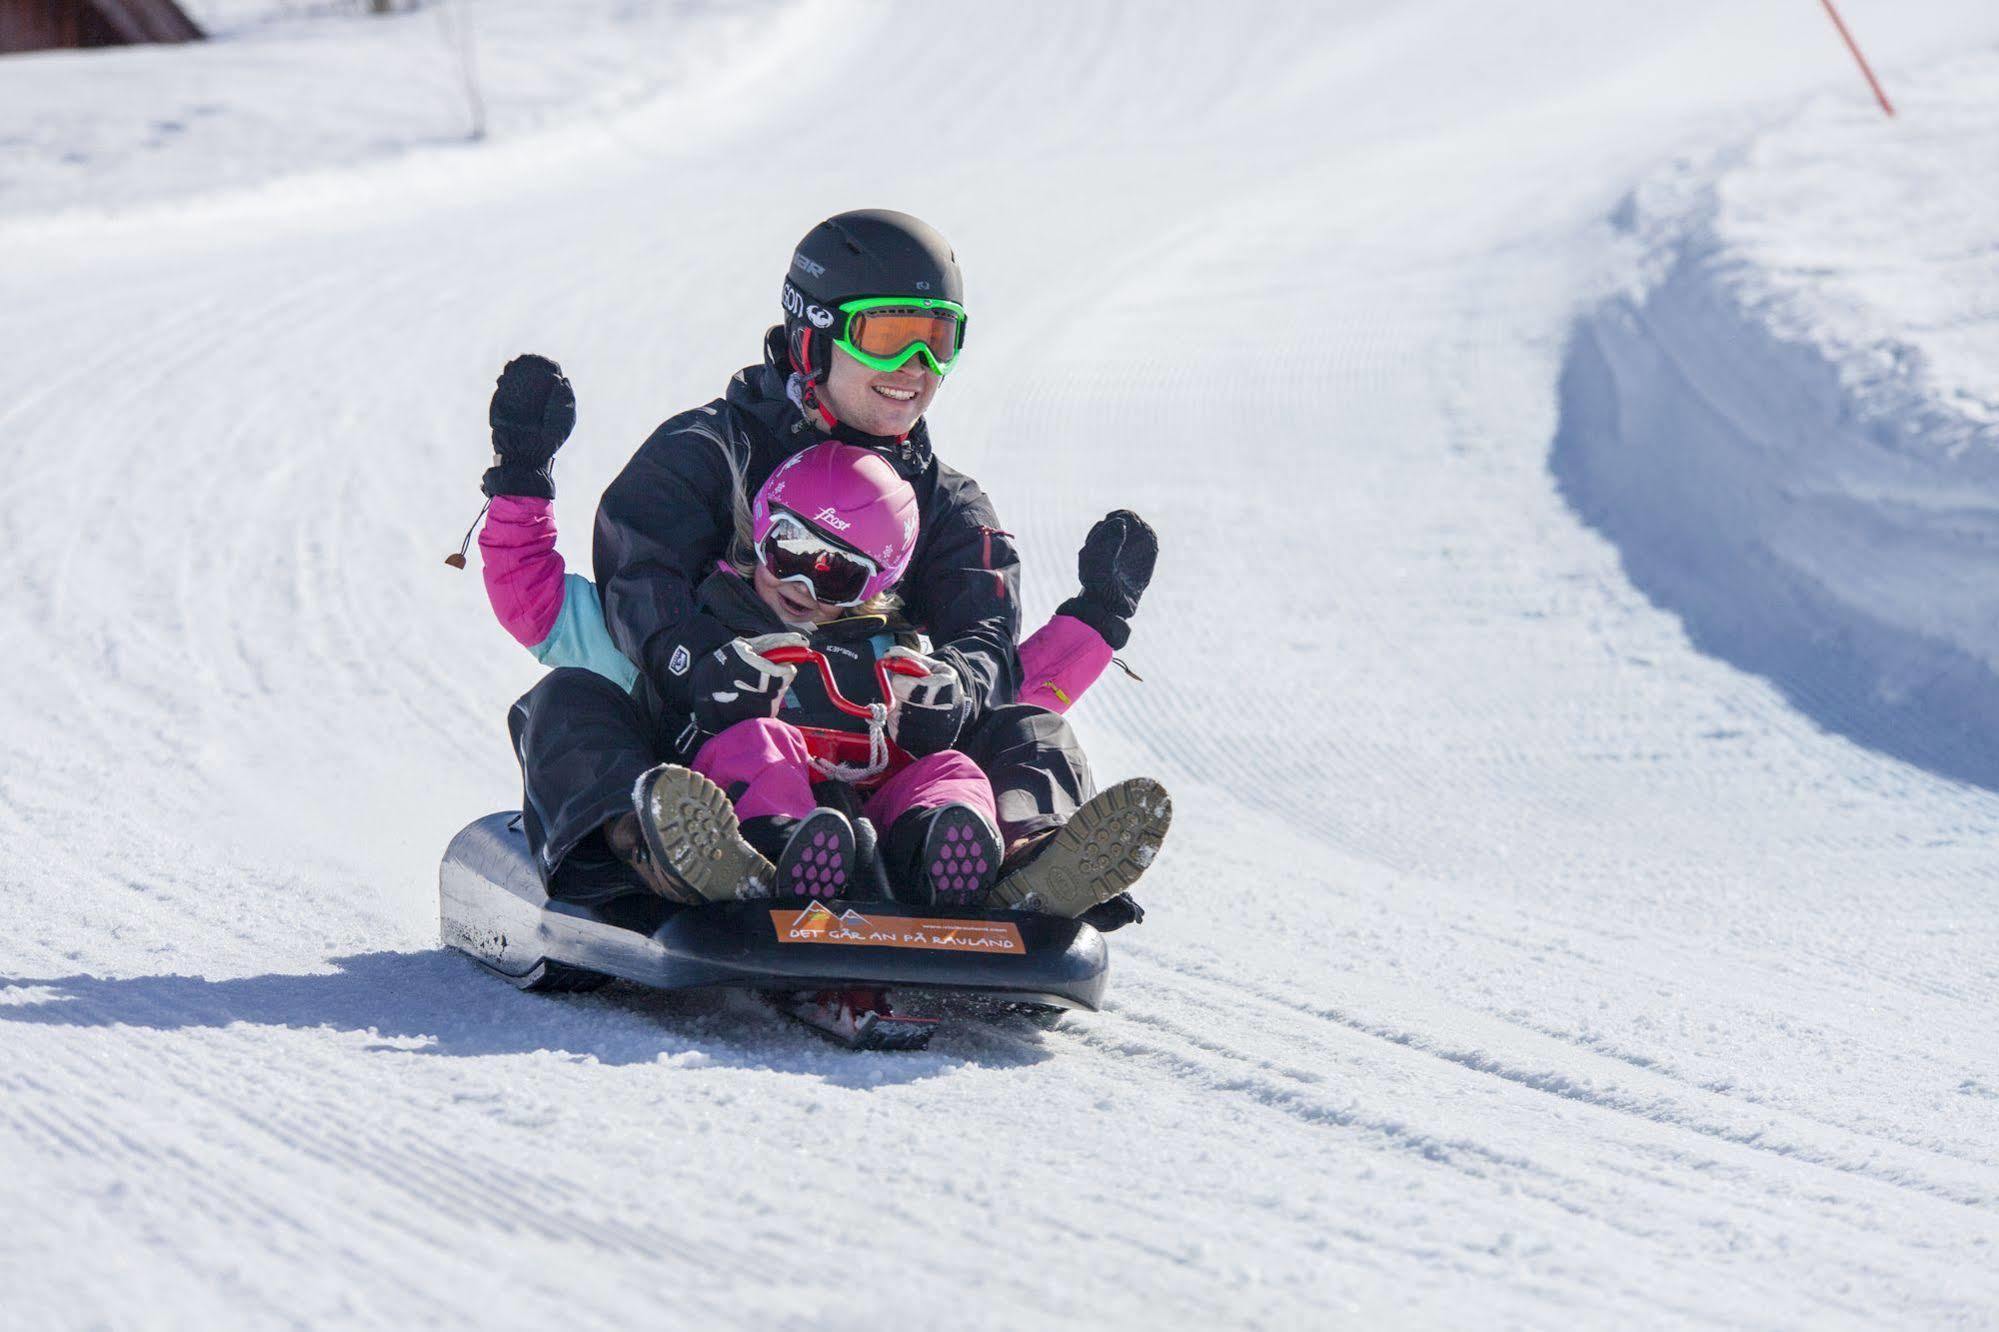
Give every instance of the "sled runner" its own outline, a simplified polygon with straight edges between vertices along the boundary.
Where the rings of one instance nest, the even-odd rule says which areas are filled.
[[[1108,955],[1101,934],[1080,920],[1019,912],[910,906],[886,901],[802,901],[779,897],[683,907],[640,889],[591,905],[549,899],[533,865],[517,814],[502,811],[477,820],[453,838],[440,869],[441,940],[522,990],[588,990],[619,978],[664,991],[729,986],[770,993],[776,1007],[842,1044],[871,1048],[916,1048],[927,1042],[935,1022],[893,1011],[884,992],[920,991],[970,997],[994,1009],[1053,1016],[1066,1009],[1096,1010],[1107,983]]]

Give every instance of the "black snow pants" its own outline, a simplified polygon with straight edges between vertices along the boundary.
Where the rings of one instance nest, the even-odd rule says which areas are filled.
[[[630,886],[600,833],[605,824],[634,808],[633,791],[640,776],[659,763],[686,761],[640,699],[594,671],[574,667],[555,669],[512,706],[508,726],[523,775],[523,829],[540,875],[552,896],[591,901]]]
[[[592,901],[629,885],[599,833],[604,824],[633,808],[632,793],[639,776],[660,762],[689,763],[695,746],[683,717],[662,725],[645,702],[604,677],[579,667],[553,671],[513,705],[508,724],[523,773],[523,827],[540,873],[552,896]],[[1064,823],[1096,790],[1086,757],[1064,717],[1030,705],[1012,704],[989,711],[967,728],[956,747],[975,761],[993,783],[1003,844]]]
[[[973,722],[953,746],[971,758],[986,774],[994,790],[1002,845],[1010,845],[1019,838],[1063,825],[1096,790],[1089,763],[1065,717],[1032,705],[1015,703],[990,710]]]

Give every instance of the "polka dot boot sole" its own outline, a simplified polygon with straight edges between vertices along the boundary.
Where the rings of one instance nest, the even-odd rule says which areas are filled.
[[[782,896],[823,899],[845,896],[850,876],[856,871],[855,835],[847,819],[834,809],[820,809],[803,819],[792,832],[777,863],[775,875],[776,892]]]
[[[931,890],[931,899],[937,906],[970,906],[982,901],[997,878],[1002,852],[995,832],[975,810],[964,806],[947,806],[937,814],[925,838],[919,871]]]

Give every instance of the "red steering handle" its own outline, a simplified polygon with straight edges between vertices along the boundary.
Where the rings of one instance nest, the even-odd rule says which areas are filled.
[[[829,701],[839,710],[849,715],[865,719],[871,716],[870,707],[850,701],[839,690],[829,663],[822,653],[810,647],[787,647],[773,648],[758,655],[775,664],[811,665],[816,668]],[[875,671],[884,703],[892,697],[889,678],[892,674],[922,676],[928,673],[923,666],[905,658],[884,656],[876,660]]]

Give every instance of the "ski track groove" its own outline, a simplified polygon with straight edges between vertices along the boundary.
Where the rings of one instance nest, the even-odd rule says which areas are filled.
[[[1721,1097],[1737,1104],[1777,1113],[1837,1132],[1879,1140],[1895,1146],[1988,1169],[1999,1169],[1999,1158],[1974,1154],[1956,1146],[1918,1137],[1891,1123],[1863,1125],[1819,1115],[1783,1099],[1751,1093],[1721,1081],[1702,1081],[1662,1061],[1618,1049],[1598,1037],[1539,1024],[1515,1014],[1492,1012],[1487,1015],[1535,1034],[1673,1080],[1690,1093],[1698,1092]],[[1986,1195],[1980,1202],[1989,1204],[1995,1195]]]
[[[1206,1041],[1161,1017],[1137,1013],[1121,1004],[1111,1010],[1121,1021],[1156,1031],[1169,1040],[1144,1041],[1114,1028],[1078,1030],[1077,1039],[1121,1057],[1138,1057],[1150,1061],[1174,1078],[1194,1080],[1217,1091],[1241,1093],[1261,1108],[1318,1128],[1349,1129],[1384,1139],[1395,1148],[1482,1179],[1479,1171],[1458,1161],[1462,1156],[1528,1173],[1541,1169],[1529,1159],[1504,1154],[1469,1139],[1443,1139],[1411,1128],[1406,1122],[1369,1116],[1352,1109],[1313,1100],[1300,1088],[1282,1086],[1253,1072],[1222,1073],[1220,1067],[1247,1062],[1256,1070],[1269,1067],[1218,1043]]]
[[[79,1163],[90,1169],[106,1171],[114,1178],[131,1178],[143,1167],[148,1175],[157,1178],[159,1165],[167,1165],[167,1195],[175,1197],[179,1207],[197,1217],[207,1217],[226,1232],[270,1234],[289,1232],[309,1241],[322,1238],[260,1188],[261,1181],[235,1181],[215,1169],[215,1163],[196,1160],[174,1143],[143,1143],[114,1128],[102,1133],[86,1130],[83,1142],[70,1144]],[[78,1102],[72,1093],[66,1112],[72,1123],[115,1123],[100,1099],[92,1094]],[[180,1260],[215,1277],[223,1275],[214,1261],[182,1247]],[[85,1074],[100,1078],[108,1071],[103,1060],[86,1054],[76,1062]],[[275,1317],[281,1307],[264,1291],[241,1291]],[[165,1235],[152,1235],[152,1244],[172,1245]]]
[[[1091,1031],[1078,1035],[1087,1044],[1125,1058],[1139,1056],[1173,1079],[1199,1084],[1203,1090],[1242,1094],[1260,1110],[1282,1115],[1320,1130],[1346,1130],[1382,1141],[1393,1150],[1414,1157],[1430,1167],[1448,1170],[1484,1190],[1523,1197],[1566,1218],[1566,1224],[1596,1225],[1629,1241],[1647,1242],[1657,1238],[1645,1224],[1577,1200],[1586,1191],[1580,1178],[1465,1138],[1445,1138],[1414,1128],[1406,1121],[1365,1114],[1355,1109],[1310,1102],[1303,1094],[1246,1073],[1227,1073],[1216,1066],[1243,1060],[1243,1055],[1214,1046],[1212,1063],[1174,1048],[1168,1043],[1135,1041],[1128,1036]],[[1443,1260],[1467,1275],[1478,1275],[1476,1270],[1452,1259],[1451,1252],[1433,1243],[1408,1246],[1405,1251],[1429,1265]],[[1167,1024],[1160,1025],[1167,1036],[1200,1049],[1204,1048]],[[1371,1246],[1394,1245],[1389,1238],[1378,1234],[1367,1237]],[[1311,1216],[1313,1226],[1324,1224],[1324,1216]],[[1120,1010],[1115,1016],[1124,1021],[1131,1015]]]
[[[1181,980],[1197,980],[1240,998],[1250,995],[1272,1010],[1314,1018],[1352,1032],[1532,1090],[1709,1139],[1849,1175],[1979,1211],[1992,1211],[1996,1192],[1991,1188],[1969,1189],[1875,1165],[1802,1144],[1764,1141],[1766,1130],[1737,1128],[1698,1119],[1698,1111],[1657,1098],[1625,1095],[1584,1085],[1569,1071],[1517,1067],[1482,1051],[1444,1048],[1416,1032],[1371,1021],[1346,1012],[1299,1001],[1234,977],[1219,977],[1199,965],[1167,966]],[[1863,1141],[1869,1136],[1843,1125],[1827,1124],[1780,1108],[1759,1106],[1777,1117],[1801,1120]],[[1912,1153],[1968,1164],[1930,1147],[1896,1143]],[[1684,1094],[1696,1100],[1706,1097],[1727,1101],[1726,1095],[1681,1083]],[[1612,1057],[1581,1049],[1589,1061],[1609,1061]],[[1671,1075],[1647,1068],[1639,1071],[1673,1082]],[[1243,1056],[1218,1046],[1216,1052],[1237,1059]]]
[[[290,1061],[279,1086],[251,1084],[218,1098],[210,1066],[183,1046],[160,1043],[145,1059],[149,1073],[161,1077],[188,1100],[235,1126],[212,1135],[231,1144],[230,1162],[195,1158],[176,1145],[141,1142],[110,1128],[109,1135],[92,1127],[114,1125],[117,1119],[94,1093],[69,1109],[67,1135],[44,1114],[30,1110],[26,1118],[81,1163],[129,1179],[144,1165],[163,1195],[175,1196],[225,1234],[291,1232],[302,1255],[339,1241],[338,1212],[359,1208],[380,1243],[397,1234],[449,1262],[463,1250],[467,1225],[523,1234],[545,1244],[584,1244],[613,1257],[648,1259],[694,1252],[683,1236],[575,1211],[580,1191],[558,1178],[535,1172],[519,1193],[504,1193],[488,1180],[520,1179],[520,1164],[477,1154],[472,1162],[452,1160],[424,1142],[400,1136],[401,1122],[369,1135],[342,1131],[339,1104],[322,1100],[288,1112],[284,1086],[337,1087],[339,1059],[310,1055]],[[264,1192],[262,1171],[306,1178],[305,1189],[333,1204],[309,1222]],[[417,1278],[394,1269],[388,1274],[400,1307],[425,1310],[433,1320],[454,1311],[428,1293]],[[71,1056],[63,1085],[103,1086],[116,1071],[87,1052]],[[195,1253],[182,1252],[183,1262],[213,1268]],[[370,1268],[380,1268],[383,1253],[361,1255]],[[325,1169],[300,1172],[300,1157]],[[171,1020],[177,1009],[165,1004],[158,1017]],[[356,1189],[356,1181],[371,1179],[381,1187]],[[160,1165],[169,1167],[166,1184],[159,1183]]]
[[[1330,1117],[1308,1116],[1309,1122],[1386,1135],[1393,1144],[1434,1163],[1451,1165],[1483,1183],[1501,1182],[1487,1172],[1450,1159],[1453,1151],[1471,1155],[1490,1165],[1518,1171],[1502,1181],[1525,1196],[1643,1243],[1656,1243],[1661,1236],[1642,1209],[1630,1219],[1583,1176],[1497,1151],[1486,1145],[1410,1134],[1403,1125],[1349,1110]],[[1169,1068],[1174,1076],[1194,1078],[1213,1090],[1245,1093],[1262,1107],[1291,1113],[1300,1093],[1252,1076],[1217,1071],[1221,1064],[1252,1062],[1249,1055],[1202,1039],[1157,1016],[1134,1014],[1129,997],[1114,1010],[1119,1022],[1135,1021],[1211,1056],[1211,1062],[1151,1045],[1098,1037],[1109,1049],[1151,1057]],[[1388,1044],[1413,1056],[1425,1056],[1524,1090],[1559,1095],[1585,1106],[1658,1129],[1686,1131],[1697,1138],[1712,1138],[1699,1128],[1568,1093],[1567,1080],[1556,1074],[1545,1084],[1458,1060],[1308,1008],[1302,1011],[1287,1001],[1260,995],[1272,1010],[1330,1021],[1346,1034]],[[1619,1150],[1686,1168],[1680,1175],[1665,1177],[1599,1155],[1594,1163],[1645,1187],[1693,1199],[1687,1178],[1711,1178],[1723,1164],[1710,1155],[1690,1153],[1669,1143],[1626,1140],[1615,1143]],[[1952,1205],[1990,1211],[1981,1201],[1966,1202],[1928,1181],[1912,1181],[1837,1161],[1815,1160],[1792,1151],[1724,1137],[1722,1143],[1751,1149],[1751,1162],[1770,1155],[1847,1174]],[[1852,1217],[1855,1207],[1872,1210],[1861,1198],[1790,1192],[1765,1200],[1756,1189],[1734,1200],[1779,1222],[1797,1202],[1813,1203],[1830,1219],[1876,1239],[1885,1235],[1881,1225]],[[1201,1011],[1206,1005],[1202,996],[1189,993],[1173,1011]],[[1761,1168],[1738,1167],[1731,1173],[1740,1181],[1760,1183]],[[1257,1029],[1274,1033],[1273,1011]],[[1363,1081],[1369,1085],[1382,1082],[1381,1071]],[[1231,991],[1237,988],[1221,980],[1214,988]],[[1915,1237],[1905,1242],[1923,1245],[1929,1241]]]
[[[1794,1099],[1754,1095],[1693,1075],[1658,1058],[1618,1048],[1603,1037],[1536,1022],[1518,1013],[1485,1009],[1486,1015],[1532,1032],[1682,1083],[1687,1089],[1719,1095],[1736,1102],[1778,1112],[1819,1125],[1990,1168],[1999,1166],[1999,1159],[1968,1150],[1969,1145],[1945,1144],[1916,1137],[1891,1124],[1865,1127],[1814,1112],[1811,1108],[1793,1103]],[[1685,987],[1709,959],[1680,954],[1668,965],[1656,965],[1648,959],[1624,963],[1620,969],[1630,976],[1644,978],[1662,991]],[[1899,970],[1871,969],[1873,987],[1857,985],[1846,974],[1849,958],[1844,953],[1835,958],[1841,965],[1828,973],[1840,978],[1838,989],[1829,988],[1829,997],[1842,997],[1848,989],[1872,997],[1886,989],[1923,991]],[[1450,927],[1499,948],[1520,949],[1520,940],[1460,919]],[[1608,962],[1563,946],[1559,951],[1600,973],[1609,969]],[[1760,1017],[1752,1010],[1741,1010],[1741,1022],[1753,1025]],[[1897,1054],[1899,1047],[1884,1044],[1877,1047],[1882,1055]],[[1968,1029],[1961,1034],[1969,1040],[1977,1033]],[[1547,948],[1546,941],[1536,941],[1535,948]]]

